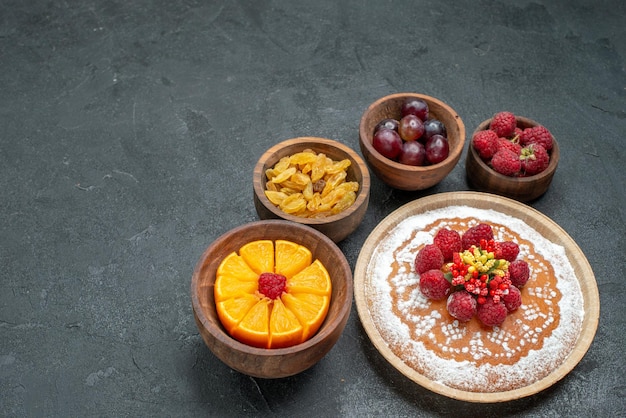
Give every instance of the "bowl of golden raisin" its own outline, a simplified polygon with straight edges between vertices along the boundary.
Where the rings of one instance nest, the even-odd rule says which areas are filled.
[[[242,225],[225,233],[210,244],[200,257],[193,272],[191,287],[192,307],[196,324],[205,343],[215,356],[231,368],[247,375],[262,378],[281,378],[299,373],[311,367],[323,358],[339,339],[349,317],[352,303],[353,286],[351,269],[343,253],[333,241],[322,233],[308,226],[283,220],[261,220]]]
[[[370,179],[368,168],[359,155],[349,147],[335,140],[316,137],[299,137],[283,141],[273,146],[262,155],[255,166],[253,174],[254,202],[259,219],[284,219],[311,227],[321,232],[336,242],[341,241],[357,229],[365,214],[369,203]]]

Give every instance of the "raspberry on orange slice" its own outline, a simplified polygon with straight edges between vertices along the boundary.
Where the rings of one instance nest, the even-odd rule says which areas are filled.
[[[240,248],[239,255],[233,252],[224,259],[217,270],[214,291],[217,312],[223,326],[232,337],[248,345],[263,348],[280,348],[299,344],[314,335],[324,321],[329,308],[332,289],[331,279],[326,269],[319,260],[312,261],[312,253],[304,246],[285,240],[259,240],[248,243]]]

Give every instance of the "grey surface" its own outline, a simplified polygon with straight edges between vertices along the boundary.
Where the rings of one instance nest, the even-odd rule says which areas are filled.
[[[624,189],[626,10],[624,1],[314,1],[16,1],[0,0],[0,264],[0,416],[484,416],[622,416],[626,413],[625,298]],[[537,120],[550,128],[561,144],[561,162],[549,192],[531,205],[557,222],[578,243],[594,270],[600,292],[601,316],[596,338],[580,364],[558,384],[530,398],[494,405],[467,404],[428,392],[399,374],[372,347],[354,309],[340,341],[320,363],[298,376],[274,381],[249,378],[227,368],[204,346],[193,321],[189,293],[192,269],[207,244],[231,228],[257,219],[252,200],[251,177],[256,158],[275,143],[298,135],[334,138],[358,151],[358,121],[368,104],[383,95],[402,91],[423,92],[447,102],[463,117],[469,135],[480,122],[503,109]],[[366,236],[386,215],[406,202],[435,193],[469,189],[463,160],[441,184],[422,192],[395,192],[373,177],[370,208],[361,227],[340,245],[353,268]]]

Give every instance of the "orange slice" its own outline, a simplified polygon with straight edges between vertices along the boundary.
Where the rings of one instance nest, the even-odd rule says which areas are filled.
[[[239,249],[239,254],[252,270],[258,275],[267,272],[274,272],[274,261],[275,253],[273,240],[257,240],[244,245]]]
[[[262,298],[249,310],[239,324],[231,332],[233,337],[249,345],[262,348],[269,348],[268,343],[270,339],[269,328],[270,304],[270,299],[266,298]]]
[[[245,294],[245,293],[237,297],[230,298],[220,302],[216,306],[218,315],[222,323],[228,332],[232,333],[233,331],[245,316],[259,301],[258,297],[252,294]]]
[[[223,274],[225,275],[217,275],[214,287],[214,293],[215,301],[220,302],[230,298],[248,294],[253,294],[257,291],[258,285],[258,280],[240,280],[234,276]]]
[[[286,288],[289,293],[309,293],[321,295],[330,295],[331,291],[331,282],[329,274],[323,265],[319,260],[315,260],[314,262],[287,280]]]
[[[285,240],[277,240],[275,244],[276,249],[275,266],[275,273],[284,275],[288,279],[312,263],[312,255],[309,249],[301,245]]]
[[[231,277],[235,277],[240,280],[245,281],[254,281],[258,280],[258,274],[254,272],[250,266],[246,263],[242,257],[233,252],[226,257],[219,266],[216,274],[218,277],[222,275],[227,275]]]
[[[307,340],[315,334],[322,324],[327,314],[330,302],[330,296],[319,295],[306,293],[284,293],[281,298],[287,309],[291,310],[295,315],[304,328],[303,334],[304,340]]]
[[[292,346],[303,342],[303,327],[294,313],[285,307],[280,298],[273,300],[273,307],[271,312],[269,325],[270,329],[270,335],[269,348],[279,348]]]

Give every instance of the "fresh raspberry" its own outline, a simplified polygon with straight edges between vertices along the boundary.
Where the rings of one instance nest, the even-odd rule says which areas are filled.
[[[465,290],[464,290],[454,292],[448,296],[447,303],[447,310],[453,317],[462,322],[468,321],[476,314],[477,306],[476,298]]]
[[[522,148],[520,144],[506,138],[498,138],[496,142],[497,146],[497,148],[496,152],[501,149],[507,149],[513,152],[517,155],[519,156],[521,154]]]
[[[440,249],[445,261],[451,261],[454,253],[462,252],[462,243],[460,234],[457,231],[445,228],[438,230],[434,238],[433,243]]]
[[[513,134],[512,140],[519,141],[519,137],[520,137],[523,131],[522,129],[516,126],[516,127]]]
[[[518,288],[523,287],[527,282],[529,278],[530,274],[530,269],[528,264],[525,260],[516,260],[509,264],[509,268],[508,269],[512,285]]]
[[[537,143],[531,143],[522,149],[521,156],[520,156],[522,167],[522,171],[528,176],[538,174],[544,171],[548,167],[550,160],[548,153],[542,145]]]
[[[526,146],[533,143],[539,144],[543,146],[547,151],[551,150],[553,146],[553,138],[549,130],[543,126],[539,125],[530,128],[525,128],[519,138],[522,146]]]
[[[478,247],[483,239],[487,241],[493,240],[493,236],[494,237],[492,228],[489,224],[481,223],[474,226],[465,231],[465,232],[462,236],[462,249],[467,250],[473,245]]]
[[[495,245],[495,254],[494,254],[497,259],[504,259],[510,262],[515,261],[520,251],[519,245],[512,241],[504,241],[500,242],[496,242]]]
[[[433,244],[426,244],[417,254],[415,260],[415,268],[418,274],[421,274],[429,270],[434,269],[440,270],[444,263],[444,257],[440,249],[437,245]]]
[[[508,312],[506,307],[504,303],[500,301],[496,302],[491,298],[487,298],[484,303],[478,305],[476,314],[479,320],[485,325],[491,327],[495,326],[499,326],[504,321],[506,317]]]
[[[445,277],[443,272],[438,269],[431,269],[421,274],[419,283],[422,294],[428,298],[434,300],[442,300],[450,293],[451,287],[450,283]]]
[[[515,116],[513,113],[506,111],[495,114],[490,124],[490,129],[496,132],[499,137],[505,137],[507,138],[513,136],[517,123]]]
[[[501,296],[501,300],[504,304],[506,308],[509,313],[514,311],[520,307],[522,302],[520,290],[516,286],[511,285],[508,289],[508,293]]]
[[[473,146],[479,154],[481,158],[485,160],[489,160],[493,156],[497,150],[497,146],[498,136],[494,131],[490,130],[482,130],[484,131],[479,131],[473,136],[472,141]]]
[[[263,273],[259,276],[258,283],[258,289],[260,293],[267,297],[271,299],[275,299],[279,297],[285,290],[286,286],[286,277],[282,275],[273,273]]]
[[[495,153],[491,161],[491,164],[494,170],[499,173],[508,176],[513,176],[520,172],[521,168],[521,164],[520,157],[513,152],[509,150],[505,149],[501,149]]]

